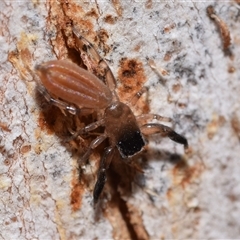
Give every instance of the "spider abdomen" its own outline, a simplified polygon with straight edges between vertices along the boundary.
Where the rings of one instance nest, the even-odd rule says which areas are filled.
[[[94,75],[90,72],[84,69],[69,61],[65,60],[54,60],[42,64],[37,66],[36,69],[42,83],[49,93],[61,99],[74,104],[81,108],[102,109],[107,107],[111,103],[112,99],[112,94],[108,87],[99,79]]]

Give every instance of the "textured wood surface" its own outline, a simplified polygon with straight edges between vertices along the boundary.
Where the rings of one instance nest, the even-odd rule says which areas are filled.
[[[0,77],[0,205],[0,239],[211,239],[237,239],[240,235],[239,219],[240,211],[239,201],[240,195],[239,181],[240,131],[240,73],[239,69],[240,59],[239,11],[240,7],[236,1],[210,1],[206,2],[192,1],[103,1],[99,0],[93,1],[12,1],[2,0],[0,4],[0,50],[1,54]],[[69,128],[80,127],[84,124],[71,114],[65,115],[58,109],[49,105],[37,92],[34,77],[34,66],[51,59],[62,59],[67,58],[79,63],[80,58],[76,50],[71,30],[73,25],[87,38],[92,42],[110,66],[118,82],[118,94],[124,102],[128,102],[131,97],[144,86],[150,87],[147,96],[143,96],[134,109],[136,114],[153,112],[173,119],[172,127],[179,133],[187,137],[190,146],[189,151],[185,153],[182,146],[174,143],[170,140],[152,137],[146,152],[136,159],[133,168],[122,164],[118,158],[112,164],[102,199],[97,209],[92,208],[92,192],[96,176],[96,170],[103,148],[99,148],[92,157],[89,164],[83,167],[79,178],[76,161],[90,143],[81,140],[69,143],[65,142]],[[215,17],[209,16],[206,11],[209,5],[213,6]]]

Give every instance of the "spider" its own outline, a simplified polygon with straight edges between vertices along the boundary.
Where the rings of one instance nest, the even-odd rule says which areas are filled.
[[[119,153],[121,159],[127,163],[132,157],[141,152],[146,144],[145,137],[154,134],[158,134],[162,137],[168,137],[179,144],[183,144],[186,150],[189,146],[186,138],[177,133],[169,127],[158,123],[144,123],[155,119],[161,121],[169,121],[169,118],[163,117],[157,114],[144,114],[136,117],[129,106],[135,105],[140,97],[147,89],[146,87],[137,93],[128,104],[121,102],[116,92],[116,81],[111,70],[106,62],[98,53],[90,42],[73,29],[73,34],[76,40],[77,46],[84,64],[87,66],[87,71],[74,63],[67,60],[52,60],[36,66],[36,73],[38,77],[38,89],[49,102],[61,109],[69,111],[72,114],[90,114],[96,111],[100,117],[97,121],[89,124],[73,134],[72,138],[87,134],[101,126],[104,126],[104,132],[93,140],[84,154],[77,162],[81,165],[86,162],[95,148],[100,145],[103,141],[108,140],[109,146],[105,148],[103,155],[101,158],[97,178],[93,192],[93,200],[96,205],[101,194],[107,179],[106,173],[114,156]]]

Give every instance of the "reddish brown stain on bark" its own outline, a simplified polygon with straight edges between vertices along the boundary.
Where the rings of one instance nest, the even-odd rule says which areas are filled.
[[[131,59],[123,58],[120,63],[120,67],[118,71],[118,76],[120,84],[121,84],[118,90],[119,90],[119,97],[123,100],[130,100],[134,95],[136,93],[142,89],[143,85],[146,81],[146,77],[144,72],[143,65],[141,62],[136,59]]]
[[[147,9],[151,9],[152,7],[152,2],[153,4],[152,0],[147,0],[145,4],[145,6]]]
[[[166,52],[166,53],[163,59],[165,60],[163,61],[170,61],[171,57],[172,57],[172,53],[168,52]]]
[[[70,197],[71,201],[72,210],[75,211],[76,211],[81,208],[82,200],[82,196],[84,192],[84,186],[77,176],[77,173],[75,169],[72,174],[76,176],[72,178],[72,189]]]
[[[165,26],[163,30],[165,32],[163,33],[168,33],[169,32],[177,26],[175,25],[177,24],[173,23],[172,24]]]
[[[113,16],[109,14],[104,17],[104,21],[109,24],[115,24],[117,20],[117,17]]]
[[[7,132],[11,132],[11,131],[7,124],[2,122],[0,122],[0,128],[5,131]]]
[[[203,170],[203,166],[202,162],[198,163],[193,166],[189,167],[184,161],[182,161],[176,165],[173,170],[172,173],[174,180],[174,181],[176,185],[180,185],[184,188],[187,185],[191,183],[194,179],[199,178]]]
[[[114,6],[115,10],[119,17],[121,17],[123,13],[123,9],[119,0],[112,0],[113,8]]]
[[[31,145],[24,145],[26,146],[22,146],[20,150],[21,153],[24,154],[28,153],[31,149]]]
[[[178,83],[176,85],[175,83],[172,87],[173,92],[176,93],[180,91],[182,87],[182,85]]]
[[[238,138],[240,141],[240,121],[237,115],[235,114],[234,114],[231,119],[231,126],[234,133]]]

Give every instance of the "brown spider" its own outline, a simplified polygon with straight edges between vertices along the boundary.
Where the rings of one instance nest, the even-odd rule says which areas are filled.
[[[73,135],[73,138],[84,135],[100,126],[105,126],[104,133],[95,138],[90,144],[87,150],[83,156],[78,162],[79,165],[87,161],[93,150],[104,141],[108,138],[109,147],[106,148],[100,162],[100,166],[97,179],[93,193],[94,204],[96,204],[103,189],[106,181],[106,171],[109,167],[112,159],[118,151],[122,159],[126,162],[132,157],[142,151],[145,145],[145,136],[153,134],[160,134],[161,137],[168,137],[172,140],[178,143],[183,144],[185,149],[189,146],[185,137],[180,135],[167,126],[157,123],[152,123],[144,124],[144,122],[154,119],[164,121],[169,121],[169,119],[156,114],[145,114],[136,117],[128,105],[121,102],[118,97],[115,91],[116,85],[115,79],[107,63],[103,60],[90,42],[80,35],[74,28],[73,32],[80,50],[82,60],[89,70],[86,70],[67,60],[53,60],[36,66],[36,71],[40,81],[38,89],[48,101],[60,108],[68,111],[73,114],[89,114],[95,111],[101,116],[99,120],[88,125],[81,129]],[[132,98],[130,104],[135,105],[137,101],[147,88],[144,88]],[[96,72],[101,73],[97,78]]]

